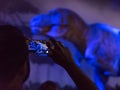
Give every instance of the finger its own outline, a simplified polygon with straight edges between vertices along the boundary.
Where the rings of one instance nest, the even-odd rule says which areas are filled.
[[[51,57],[53,56],[53,53],[50,51],[49,50],[48,56]]]
[[[57,57],[56,53],[53,51],[54,52],[50,52],[49,51],[48,56],[52,58],[52,59]]]
[[[48,42],[46,42],[46,44],[48,47],[49,51],[48,55],[49,57],[53,57],[55,52],[55,48],[54,47],[51,43],[50,41]]]
[[[50,38],[51,43],[55,46],[56,46],[57,42],[54,38]]]
[[[66,51],[70,54],[71,54],[70,50],[66,47],[65,46]]]
[[[62,44],[59,40],[57,43],[62,47],[64,47],[63,42]]]
[[[50,50],[53,50],[54,48],[53,44],[49,41],[47,42],[46,43],[46,44]]]
[[[53,37],[46,35],[49,39],[49,40],[52,44],[56,45],[56,41]]]
[[[49,45],[52,45],[48,47],[50,47],[50,49],[57,49],[55,50],[59,49],[61,49],[59,48],[64,46],[59,42],[54,39],[55,38],[50,38],[50,40]],[[51,43],[52,44],[50,44],[50,43]]]
[[[49,49],[51,47],[51,43],[49,41],[47,43],[46,41],[46,45],[48,46]]]

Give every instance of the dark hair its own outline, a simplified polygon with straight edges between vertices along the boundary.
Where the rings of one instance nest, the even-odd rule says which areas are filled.
[[[56,83],[52,81],[48,81],[44,82],[43,84],[41,84],[39,89],[42,90],[57,90],[58,86],[57,83]]]
[[[27,59],[28,61],[28,49],[26,43],[26,41],[24,40],[26,40],[23,34],[17,27],[9,25],[0,25],[0,81],[4,81],[3,82],[12,80],[15,76],[16,74],[22,66]]]

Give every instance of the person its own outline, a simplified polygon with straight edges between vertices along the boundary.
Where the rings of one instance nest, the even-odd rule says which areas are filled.
[[[19,29],[13,26],[7,25],[0,25],[0,59],[1,57],[0,63],[1,61],[0,66],[0,89],[3,90],[20,90],[22,86],[22,84],[27,78],[29,74],[29,64],[28,55],[28,51],[26,43],[25,38],[21,32],[20,33]]]
[[[52,81],[49,81],[49,80],[45,82],[40,85],[39,90],[59,90],[59,86],[57,85],[58,84]]]
[[[28,77],[30,69],[29,70],[28,49],[26,42],[26,38],[24,36],[17,27],[9,25],[0,25],[0,56],[1,60],[0,67],[0,90],[22,90],[22,86],[24,82]],[[53,58],[54,62],[58,64],[64,68],[66,69],[66,70],[69,74],[76,84],[76,85],[78,88],[78,90],[97,90],[96,86],[89,80],[77,66],[73,60],[73,59],[68,49],[63,46],[62,45],[61,43],[56,41],[53,39],[52,38],[48,44],[47,42],[48,47],[50,48],[51,52],[49,56],[52,58]],[[54,44],[54,48],[51,47],[51,42],[53,46]]]

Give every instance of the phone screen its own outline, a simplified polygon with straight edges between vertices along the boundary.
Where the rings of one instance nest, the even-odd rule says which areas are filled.
[[[28,45],[28,48],[29,52],[33,52],[39,54],[39,55],[43,55],[43,56],[48,54],[49,52],[49,50],[46,44],[47,41],[45,40],[28,40],[26,41]]]

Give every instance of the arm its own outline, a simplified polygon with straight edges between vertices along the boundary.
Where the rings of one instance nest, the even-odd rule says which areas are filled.
[[[79,90],[97,90],[97,88],[93,82],[86,76],[85,75],[77,66],[75,63],[70,63],[72,64],[69,64],[65,66],[64,67],[68,73],[69,74],[76,85],[78,89]]]
[[[61,66],[66,70],[73,80],[76,85],[78,89],[79,90],[97,90],[97,88],[93,82],[86,76],[85,75],[79,68],[75,63],[69,50],[63,46],[60,42],[58,42],[53,39],[51,39],[52,44],[51,46],[51,43],[49,43],[47,44],[50,49],[51,53],[49,54],[52,59],[53,57],[54,62],[55,62]],[[54,44],[54,48],[53,46]]]

